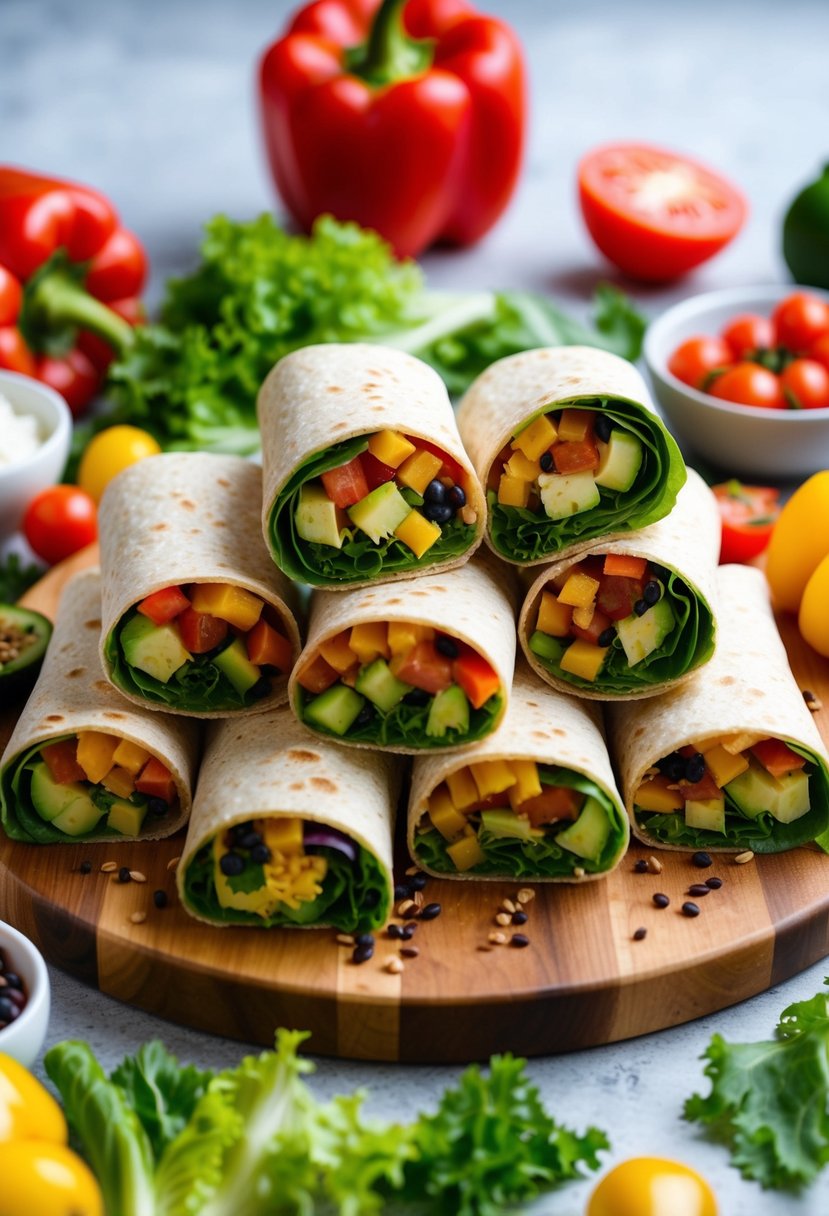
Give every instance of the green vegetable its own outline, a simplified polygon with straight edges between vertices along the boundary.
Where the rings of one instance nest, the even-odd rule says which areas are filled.
[[[15,553],[9,553],[0,562],[0,603],[13,604],[39,579],[44,572],[42,568],[34,564],[23,565],[19,555]]]
[[[783,255],[789,269],[796,282],[829,289],[829,164],[817,179],[805,187],[793,200],[786,214],[783,225]]]
[[[112,1075],[112,1081],[123,1089],[130,1105],[138,1115],[150,1141],[154,1156],[158,1157],[167,1146],[183,1129],[193,1112],[195,1105],[205,1091],[212,1074],[198,1069],[194,1066],[182,1066],[158,1040],[143,1045],[135,1056],[127,1057]]]
[[[782,1013],[772,1041],[733,1045],[714,1034],[703,1058],[709,1060],[704,1070],[713,1085],[707,1098],[695,1093],[685,1104],[685,1118],[709,1126],[712,1136],[729,1146],[732,1163],[744,1176],[770,1188],[797,1188],[811,1181],[829,1161],[829,994],[821,992],[812,999],[790,1005]]]

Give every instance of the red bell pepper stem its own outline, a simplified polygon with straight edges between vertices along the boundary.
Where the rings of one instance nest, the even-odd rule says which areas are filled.
[[[362,55],[351,61],[349,66],[352,73],[376,85],[384,85],[426,71],[432,58],[430,42],[417,41],[408,36],[403,27],[402,12],[407,0],[382,0],[370,30],[369,38]]]
[[[25,308],[29,327],[37,333],[29,345],[38,349],[37,335],[42,333],[46,338],[55,331],[69,327],[75,327],[92,332],[102,339],[118,354],[122,354],[131,344],[134,334],[133,327],[115,312],[90,294],[72,277],[57,270],[39,278],[27,288]]]

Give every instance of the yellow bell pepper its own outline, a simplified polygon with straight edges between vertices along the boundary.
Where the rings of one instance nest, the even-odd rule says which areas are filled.
[[[829,469],[815,474],[800,486],[784,506],[773,530],[766,557],[766,573],[776,607],[791,612],[797,612],[806,585],[820,563],[829,553]]]
[[[80,1158],[65,1145],[38,1140],[24,1140],[0,1144],[0,1216],[72,1216],[104,1216],[104,1207],[99,1187],[92,1173]]]
[[[59,1104],[28,1070],[10,1056],[0,1053],[0,1143],[28,1139],[38,1139],[54,1143],[66,1144],[68,1138],[67,1124]]]

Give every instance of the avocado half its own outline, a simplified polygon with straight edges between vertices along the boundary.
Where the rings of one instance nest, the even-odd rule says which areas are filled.
[[[0,603],[0,705],[9,705],[12,700],[28,692],[33,685],[41,666],[46,649],[52,633],[52,625],[46,617],[34,611],[11,604]]]

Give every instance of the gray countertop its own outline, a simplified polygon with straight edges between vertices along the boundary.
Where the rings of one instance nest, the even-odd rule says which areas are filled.
[[[550,292],[577,312],[585,312],[593,285],[610,274],[585,236],[575,203],[574,169],[580,154],[597,143],[619,138],[642,139],[694,154],[730,175],[750,196],[752,216],[735,244],[676,288],[631,289],[650,315],[682,296],[718,286],[783,281],[778,232],[784,207],[796,188],[814,175],[826,153],[819,136],[826,126],[826,49],[829,44],[829,7],[821,0],[790,0],[785,5],[756,0],[698,0],[693,6],[637,0],[628,3],[492,0],[481,7],[509,18],[524,39],[532,81],[532,125],[524,178],[509,213],[485,242],[475,250],[427,255],[425,265],[432,284],[457,288],[511,286]],[[253,62],[292,6],[280,0],[3,0],[0,4],[0,160],[74,178],[109,193],[145,243],[153,263],[152,301],[165,277],[193,264],[201,222],[220,210],[240,219],[276,205],[261,155],[254,102]],[[816,993],[829,966],[820,964],[786,984],[739,1006],[672,1031],[573,1055],[532,1061],[529,1070],[552,1109],[577,1128],[593,1121],[608,1130],[613,1146],[610,1161],[641,1154],[675,1156],[700,1168],[715,1186],[724,1216],[768,1216],[780,1212],[816,1216],[829,1210],[829,1176],[797,1199],[766,1194],[728,1167],[725,1152],[708,1144],[680,1118],[683,1099],[705,1085],[698,1057],[714,1031],[739,1041],[768,1037],[783,1006]],[[219,1068],[240,1059],[240,1045],[175,1027],[101,996],[52,969],[54,1006],[49,1038],[87,1037],[108,1066],[149,1037],[160,1036],[182,1057]],[[390,1116],[431,1107],[457,1068],[383,1066],[319,1060],[315,1086],[325,1095],[367,1085],[373,1110]],[[533,1210],[579,1216],[590,1185],[575,1184]]]

